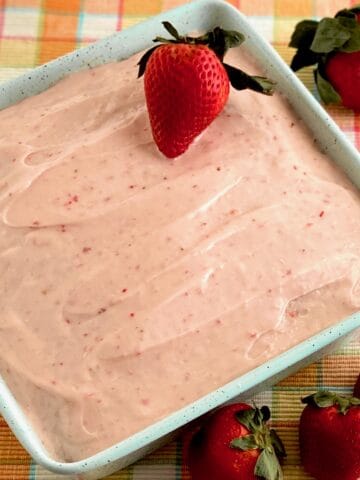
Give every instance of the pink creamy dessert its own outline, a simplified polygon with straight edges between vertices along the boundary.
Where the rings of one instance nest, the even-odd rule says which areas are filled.
[[[138,56],[127,61],[73,74],[45,92],[0,112],[1,135],[0,144],[0,371],[50,453],[60,460],[69,461],[82,459],[121,440],[208,393],[360,308],[360,198],[358,192],[322,152],[279,93],[271,98],[248,91],[232,91],[226,109],[183,156],[171,162],[159,154],[151,136],[141,80],[136,80]],[[229,54],[230,62],[256,73],[251,62],[237,50]]]

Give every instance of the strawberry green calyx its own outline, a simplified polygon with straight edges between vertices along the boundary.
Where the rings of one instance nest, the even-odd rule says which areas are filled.
[[[359,373],[358,378],[354,387],[353,396],[360,399],[360,375]]]
[[[229,49],[241,45],[245,40],[244,35],[239,32],[227,30],[217,27],[203,35],[197,37],[180,35],[174,26],[169,22],[164,21],[162,24],[167,31],[173,38],[156,37],[153,41],[160,44],[153,47],[145,53],[138,63],[139,66],[138,79],[144,74],[148,60],[155,50],[163,44],[179,44],[202,45],[206,46],[215,52],[216,55],[225,68],[231,84],[236,90],[250,89],[266,95],[273,95],[275,83],[265,77],[256,76],[252,76],[239,69],[224,63],[223,60],[226,53]]]
[[[221,61],[222,61],[227,51],[231,48],[236,47],[245,41],[244,35],[236,31],[224,30],[219,27],[216,27],[212,30],[201,36],[196,37],[188,36],[181,36],[173,25],[169,22],[164,21],[163,24],[164,28],[175,38],[171,39],[167,39],[162,37],[156,37],[153,42],[166,43],[184,43],[196,45],[205,45],[212,49],[217,55]]]
[[[351,407],[360,406],[360,398],[342,396],[329,391],[321,391],[309,396],[302,399],[302,403],[315,407],[320,408],[326,408],[334,406],[338,407],[340,414],[346,415]]]
[[[326,63],[337,53],[352,53],[360,51],[360,6],[356,6],[350,9],[344,9],[338,12],[334,18],[324,18],[320,21],[310,20],[306,20],[302,21],[297,24],[290,41],[289,46],[298,49],[291,62],[291,68],[295,71],[307,66],[316,65],[314,72],[315,81],[320,95],[325,104],[333,103],[340,104],[342,99],[338,91],[332,86],[326,73]]]
[[[232,440],[230,444],[231,448],[239,449],[244,451],[258,449],[261,451],[256,463],[254,474],[257,476],[266,480],[283,480],[283,475],[279,460],[283,459],[286,455],[286,451],[282,442],[275,430],[268,427],[267,423],[270,418],[270,411],[268,407],[264,406],[259,409],[257,407],[241,411],[236,414],[237,420],[250,432],[249,434]]]

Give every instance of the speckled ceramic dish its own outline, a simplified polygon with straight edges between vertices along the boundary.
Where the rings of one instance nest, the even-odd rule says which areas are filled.
[[[26,97],[39,93],[70,73],[113,61],[119,61],[149,46],[158,32],[160,22],[166,19],[175,23],[179,29],[185,32],[197,30],[208,30],[220,24],[223,28],[239,30],[245,34],[246,40],[243,47],[257,60],[265,74],[277,82],[277,87],[288,99],[299,115],[306,123],[323,149],[348,175],[360,189],[360,157],[357,151],[347,140],[345,136],[268,43],[255,32],[243,15],[229,5],[218,0],[200,0],[166,13],[47,64],[0,86],[0,108],[4,108]],[[50,458],[5,383],[0,379],[0,412],[5,418],[19,440],[37,462],[49,470],[76,478],[98,479],[128,465],[166,442],[183,426],[192,420],[239,395],[246,397],[277,382],[281,379],[320,357],[349,337],[360,325],[360,314],[355,314],[331,328],[318,334],[241,377],[121,442],[82,461],[70,463],[61,463]]]

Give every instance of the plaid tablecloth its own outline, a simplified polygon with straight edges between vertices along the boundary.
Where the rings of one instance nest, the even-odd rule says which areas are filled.
[[[31,68],[81,46],[141,21],[147,17],[180,4],[184,0],[0,0],[0,81],[13,77]],[[299,398],[319,388],[329,388],[344,393],[349,393],[360,369],[360,338],[348,346],[297,374],[255,398],[258,404],[264,403],[272,407],[274,422],[287,447],[288,455],[284,469],[286,479],[302,480],[310,478],[303,471],[299,461],[297,438],[297,423],[302,408]],[[337,10],[360,2],[345,0],[235,0],[231,2],[249,16],[254,27],[270,40],[287,62],[293,52],[286,46],[294,26],[300,19],[333,15]],[[182,443],[178,440],[135,465],[110,478],[121,480],[183,480],[190,479],[182,462]],[[0,480],[52,480],[63,478],[47,472],[35,465],[13,436],[3,419],[0,416]],[[341,108],[331,108],[330,112],[349,138],[360,148],[360,116]],[[311,90],[313,90],[311,74],[309,70],[302,74],[302,78]]]

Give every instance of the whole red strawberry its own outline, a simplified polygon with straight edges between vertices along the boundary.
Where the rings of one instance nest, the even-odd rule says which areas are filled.
[[[340,96],[343,105],[356,111],[360,111],[360,51],[350,53],[337,53],[330,57],[326,63],[325,68],[325,73],[328,80]]]
[[[343,397],[330,392],[319,392],[302,400],[307,405],[301,415],[299,435],[301,457],[305,470],[317,480],[359,480],[360,476],[360,399]]]
[[[359,398],[360,400],[360,373],[357,380],[357,381],[354,388],[354,394],[353,392],[354,397]]]
[[[189,464],[192,480],[254,480],[258,478],[263,478],[267,480],[279,480],[283,478],[279,460],[285,456],[285,451],[281,441],[274,430],[270,430],[266,424],[270,417],[270,412],[267,407],[255,408],[243,403],[238,403],[221,408],[209,417],[201,429],[194,435],[189,448]]]
[[[144,81],[145,85],[146,98],[154,139],[160,150],[169,158],[175,157],[183,153],[194,139],[214,120],[224,107],[229,94],[229,79],[224,67],[214,52],[204,45],[179,44],[167,44],[156,50],[151,56],[147,64]]]
[[[291,66],[295,72],[303,67],[316,64],[315,79],[320,96],[325,103],[340,103],[349,108],[360,111],[360,6],[342,10],[336,14],[334,18],[325,18],[320,21],[306,20],[298,23],[291,39],[290,46],[298,49],[292,61]]]
[[[169,158],[174,158],[184,153],[193,141],[217,116],[222,110],[228,98],[230,81],[235,88],[240,89],[250,88],[265,94],[272,94],[273,83],[262,77],[252,77],[241,71],[223,63],[223,58],[228,48],[236,46],[244,41],[243,35],[238,32],[226,31],[218,27],[204,35],[199,37],[180,36],[176,29],[168,22],[163,22],[164,27],[175,38],[170,40],[157,37],[154,41],[163,43],[146,52],[139,63],[139,76],[145,73],[144,83],[146,100],[153,136],[160,151]]]

